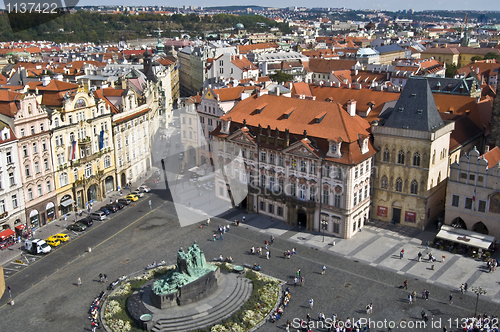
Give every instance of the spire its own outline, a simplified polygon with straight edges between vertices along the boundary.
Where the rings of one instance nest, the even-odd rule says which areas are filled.
[[[158,33],[158,42],[156,46],[157,54],[164,54],[164,44],[162,43],[161,36],[161,32],[163,32],[164,31],[160,29],[160,25],[158,28],[158,30],[153,31]]]

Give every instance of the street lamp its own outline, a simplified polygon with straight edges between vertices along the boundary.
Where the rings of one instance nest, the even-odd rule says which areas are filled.
[[[480,286],[478,287],[472,287],[471,289],[477,296],[475,310],[474,317],[476,317],[477,311],[478,302],[480,294],[481,295],[485,295],[487,292]]]
[[[324,243],[325,230],[326,230],[328,226],[328,222],[326,220],[322,220],[321,222],[323,233],[323,241]]]

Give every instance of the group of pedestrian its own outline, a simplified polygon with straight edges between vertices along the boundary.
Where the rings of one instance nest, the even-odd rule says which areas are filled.
[[[465,292],[467,292],[468,288],[468,284],[466,283],[462,283],[460,287],[460,290],[462,294]]]
[[[107,275],[105,274],[100,273],[99,276],[99,282],[107,282]]]
[[[283,315],[285,309],[288,305],[289,302],[291,298],[291,295],[288,286],[284,292],[283,291],[283,296],[280,304],[276,311],[272,313],[270,318],[273,323],[280,319]],[[286,327],[287,325],[286,331],[289,331],[290,325],[290,320],[287,320],[287,322]]]
[[[373,309],[373,305],[374,304],[370,303],[366,305],[366,313],[368,314],[372,314]]]
[[[490,273],[493,272],[495,272],[496,268],[498,265],[498,264],[497,260],[491,258],[487,260],[487,266]]]
[[[300,283],[301,286],[303,286],[305,281],[305,279],[303,275],[301,275],[301,271],[299,267],[296,272],[296,276],[294,278],[294,286],[296,286]]]
[[[295,247],[290,250],[288,250],[284,251],[283,256],[284,254],[284,258],[290,259],[292,256],[293,255],[297,254],[296,248]]]
[[[214,243],[217,239],[217,234],[218,232],[219,234],[219,240],[223,240],[223,234],[230,231],[230,226],[228,225],[221,226],[219,223],[217,232],[216,234],[214,231],[213,238]],[[210,219],[207,220],[207,224],[208,226],[209,222]]]

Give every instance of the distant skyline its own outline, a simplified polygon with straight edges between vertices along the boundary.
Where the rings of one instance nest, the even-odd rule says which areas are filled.
[[[146,6],[159,5],[177,7],[181,7],[185,5],[199,7],[228,6],[234,5],[243,6],[248,6],[252,5],[268,7],[278,7],[282,8],[286,7],[295,6],[300,7],[305,6],[310,8],[319,7],[333,7],[331,8],[343,7],[356,10],[365,9],[376,9],[398,11],[396,10],[412,9],[417,11],[428,10],[451,10],[500,11],[500,1],[488,1],[482,2],[466,0],[451,1],[449,0],[423,0],[411,2],[405,2],[398,0],[385,0],[381,1],[365,0],[359,0],[340,2],[329,2],[317,0],[309,1],[305,2],[296,0],[277,0],[273,1],[259,0],[244,1],[224,0],[199,0],[176,2],[163,2],[147,0],[143,1],[135,0],[110,0],[106,1],[94,0],[86,0],[78,2],[80,6],[91,5],[116,5],[139,6]]]

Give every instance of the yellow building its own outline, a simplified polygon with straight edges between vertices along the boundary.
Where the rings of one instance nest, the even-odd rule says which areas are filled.
[[[372,218],[383,221],[398,223],[420,229],[440,216],[444,209],[444,203],[449,161],[448,154],[451,133],[454,128],[454,122],[445,122],[441,119],[426,78],[410,78],[407,83],[395,106],[386,118],[372,124],[372,133],[374,137],[374,145],[379,151],[375,160],[375,176],[373,181]]]
[[[446,45],[443,47],[437,47],[429,48],[421,52],[421,59],[429,59],[433,58],[438,61],[446,63],[446,65],[454,65],[458,66],[460,53],[457,48],[452,47],[448,47]]]

